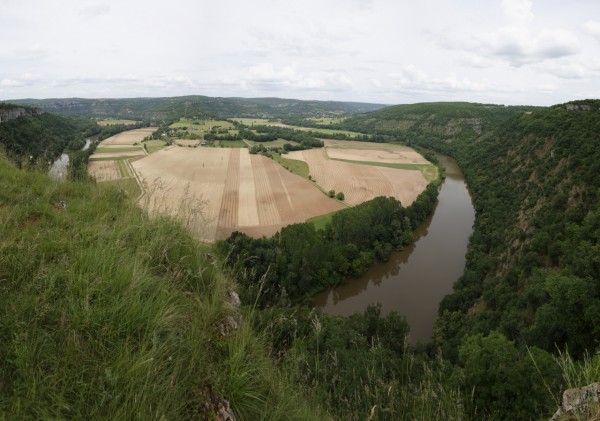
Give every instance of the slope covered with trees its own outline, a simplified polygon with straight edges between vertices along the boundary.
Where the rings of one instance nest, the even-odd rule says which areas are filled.
[[[26,99],[11,101],[16,104],[34,106],[46,111],[66,115],[100,117],[134,118],[145,120],[163,121],[183,117],[195,118],[212,117],[220,118],[239,117],[282,117],[290,115],[299,116],[335,116],[373,111],[383,107],[384,105],[353,102],[319,101],[307,101],[290,99],[270,98],[225,98],[201,96],[191,96],[164,98],[97,99],[70,98],[66,99],[46,99],[42,100]]]
[[[39,159],[45,161],[53,160],[65,150],[76,151],[84,145],[84,137],[100,132],[100,128],[91,120],[83,118],[64,117],[35,110],[30,110],[14,118],[0,123],[0,143],[9,154],[16,157],[31,157],[35,160]],[[3,106],[8,110],[8,105]]]

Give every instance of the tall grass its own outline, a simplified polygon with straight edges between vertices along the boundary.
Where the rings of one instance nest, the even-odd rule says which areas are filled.
[[[18,170],[0,157],[0,419],[213,419],[219,399],[228,398],[240,413],[239,419],[270,419],[269,412],[278,413],[280,401],[287,410],[294,407],[286,398],[288,385],[269,364],[259,335],[242,321],[239,333],[224,338],[219,329],[223,319],[234,311],[225,302],[226,291],[232,285],[213,261],[208,247],[193,240],[178,223],[166,218],[149,218],[121,191],[112,187],[75,182],[53,182],[43,174]],[[304,411],[297,419],[315,419],[311,407],[299,405]]]

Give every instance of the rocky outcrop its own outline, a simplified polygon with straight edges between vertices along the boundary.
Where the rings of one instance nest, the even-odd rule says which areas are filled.
[[[577,420],[581,419],[590,420],[595,420],[600,419],[600,383],[593,383],[585,387],[569,389],[564,391],[562,397],[562,402],[561,406],[553,416],[550,421]]]
[[[24,115],[31,115],[40,114],[42,111],[21,107],[0,106],[0,124],[11,120],[15,119]]]

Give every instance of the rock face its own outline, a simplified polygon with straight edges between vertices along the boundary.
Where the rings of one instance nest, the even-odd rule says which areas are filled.
[[[38,110],[33,110],[20,107],[0,107],[0,124],[7,121],[15,119],[24,115],[30,115],[42,113]]]
[[[584,387],[565,390],[562,396],[562,403],[560,407],[551,419],[551,421],[555,421],[577,419],[593,420],[600,419],[600,383],[596,382]]]

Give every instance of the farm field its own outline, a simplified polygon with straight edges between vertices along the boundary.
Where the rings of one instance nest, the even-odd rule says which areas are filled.
[[[133,125],[139,122],[135,120],[119,119],[103,119],[101,120],[97,120],[96,123],[101,126],[120,125]]]
[[[286,158],[299,160],[308,163],[311,178],[325,191],[344,192],[345,202],[351,205],[356,205],[378,196],[392,196],[398,199],[404,206],[410,205],[428,184],[428,179],[423,175],[422,167],[435,167],[411,149],[403,146],[373,144],[365,142],[331,141],[327,140],[325,148],[290,152]],[[331,156],[350,158],[353,162],[346,162],[335,159]],[[397,168],[403,165],[408,168]]]
[[[291,173],[272,160],[260,155],[250,155],[246,149],[232,148],[185,148],[169,147],[131,163],[142,183],[145,193],[139,203],[152,214],[165,213],[181,218],[196,236],[209,241],[226,238],[231,232],[238,230],[253,236],[271,235],[283,227],[292,223],[302,222],[311,217],[335,211],[345,207],[342,203],[325,197],[314,185],[301,177]]]
[[[131,167],[130,159],[142,157],[148,154],[142,145],[142,140],[154,132],[157,128],[142,128],[123,132],[106,139],[100,143],[90,158],[88,165],[88,174],[93,177],[99,182],[119,182],[120,180],[127,184],[135,180],[133,171]],[[154,143],[148,146],[150,152],[151,146],[158,147],[159,143],[165,145],[163,141],[149,141]]]

